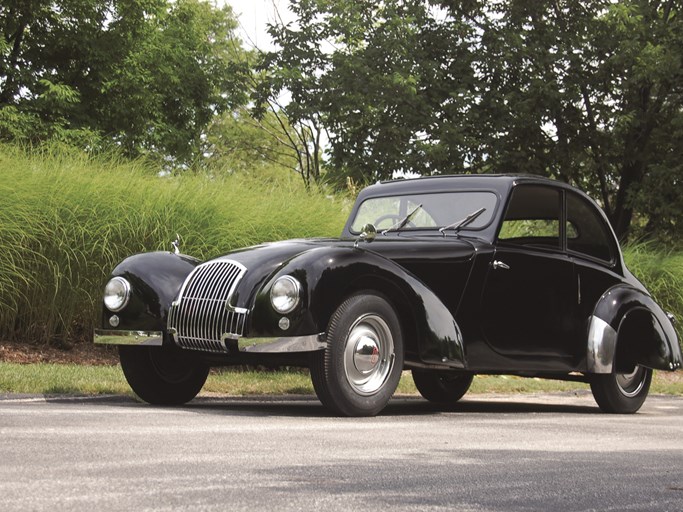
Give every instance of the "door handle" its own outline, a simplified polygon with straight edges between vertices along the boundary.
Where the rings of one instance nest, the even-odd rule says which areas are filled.
[[[498,260],[494,260],[492,264],[493,269],[495,270],[499,269],[508,270],[510,269],[510,266],[503,262]]]

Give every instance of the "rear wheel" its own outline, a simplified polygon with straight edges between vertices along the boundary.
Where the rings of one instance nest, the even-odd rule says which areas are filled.
[[[627,414],[634,413],[638,411],[647,397],[652,379],[652,370],[641,366],[636,366],[633,372],[626,374],[622,373],[600,374],[593,375],[590,382],[591,390],[596,401],[601,410],[608,413]]]
[[[385,407],[398,385],[403,365],[403,343],[399,320],[392,306],[382,297],[372,294],[359,294],[349,298],[338,307],[330,320],[327,333],[327,346],[324,351],[314,354],[311,366],[311,377],[317,396],[326,407],[338,414],[346,416],[374,416]]]
[[[473,375],[466,375],[444,372],[417,370],[412,370],[412,374],[415,385],[422,396],[426,399],[434,403],[444,406],[448,406],[454,404],[462,398],[468,390],[473,380]]]
[[[151,404],[162,405],[180,405],[192,400],[202,388],[208,376],[209,367],[174,346],[154,347],[128,346],[119,346],[119,353],[120,361],[125,376],[132,389],[139,398]]]

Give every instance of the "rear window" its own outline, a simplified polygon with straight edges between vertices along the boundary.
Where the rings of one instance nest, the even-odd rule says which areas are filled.
[[[596,207],[578,195],[569,193],[567,197],[567,213],[568,235],[567,248],[571,251],[583,254],[607,262],[614,261],[615,253],[612,234]],[[569,231],[570,227],[573,233]]]

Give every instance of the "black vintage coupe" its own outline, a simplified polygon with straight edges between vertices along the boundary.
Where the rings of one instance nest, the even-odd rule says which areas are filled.
[[[633,413],[641,407],[648,393],[653,369],[674,371],[681,366],[681,351],[671,317],[655,303],[646,289],[625,267],[619,245],[602,210],[587,195],[563,183],[531,176],[463,175],[384,182],[362,190],[339,239],[288,240],[242,249],[203,263],[177,251],[137,254],[117,265],[105,287],[101,329],[95,331],[95,343],[118,344],[122,369],[133,391],[144,401],[155,404],[182,404],[192,399],[202,388],[211,365],[284,365],[309,367],[315,391],[323,404],[336,414],[354,416],[379,414],[394,393],[403,369],[410,369],[419,392],[428,400],[447,407],[465,395],[475,374],[505,374],[589,382],[600,409],[613,413]]]

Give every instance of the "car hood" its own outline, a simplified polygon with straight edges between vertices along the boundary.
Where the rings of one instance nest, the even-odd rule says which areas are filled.
[[[257,245],[233,251],[217,259],[230,259],[244,265],[248,270],[259,269],[259,273],[271,274],[294,257],[308,251],[326,248],[335,249],[345,248],[351,250],[374,252],[401,265],[409,262],[420,261],[424,262],[433,261],[466,261],[472,258],[476,250],[476,243],[467,239],[452,237],[394,237],[378,237],[374,242],[362,242],[355,246],[355,240],[350,240],[327,238],[290,240]]]
[[[452,268],[453,263],[471,261],[476,251],[476,243],[468,240],[456,237],[428,236],[420,237],[393,236],[389,237],[378,237],[374,242],[361,242],[355,247],[355,240],[331,239],[303,239],[282,241],[243,248],[226,254],[215,260],[229,259],[241,264],[247,269],[239,285],[240,305],[244,305],[248,295],[252,300],[255,292],[260,289],[267,280],[290,262],[301,255],[315,251],[320,253],[320,258],[324,257],[326,252],[343,250],[374,253],[394,262],[429,285],[435,269]]]

